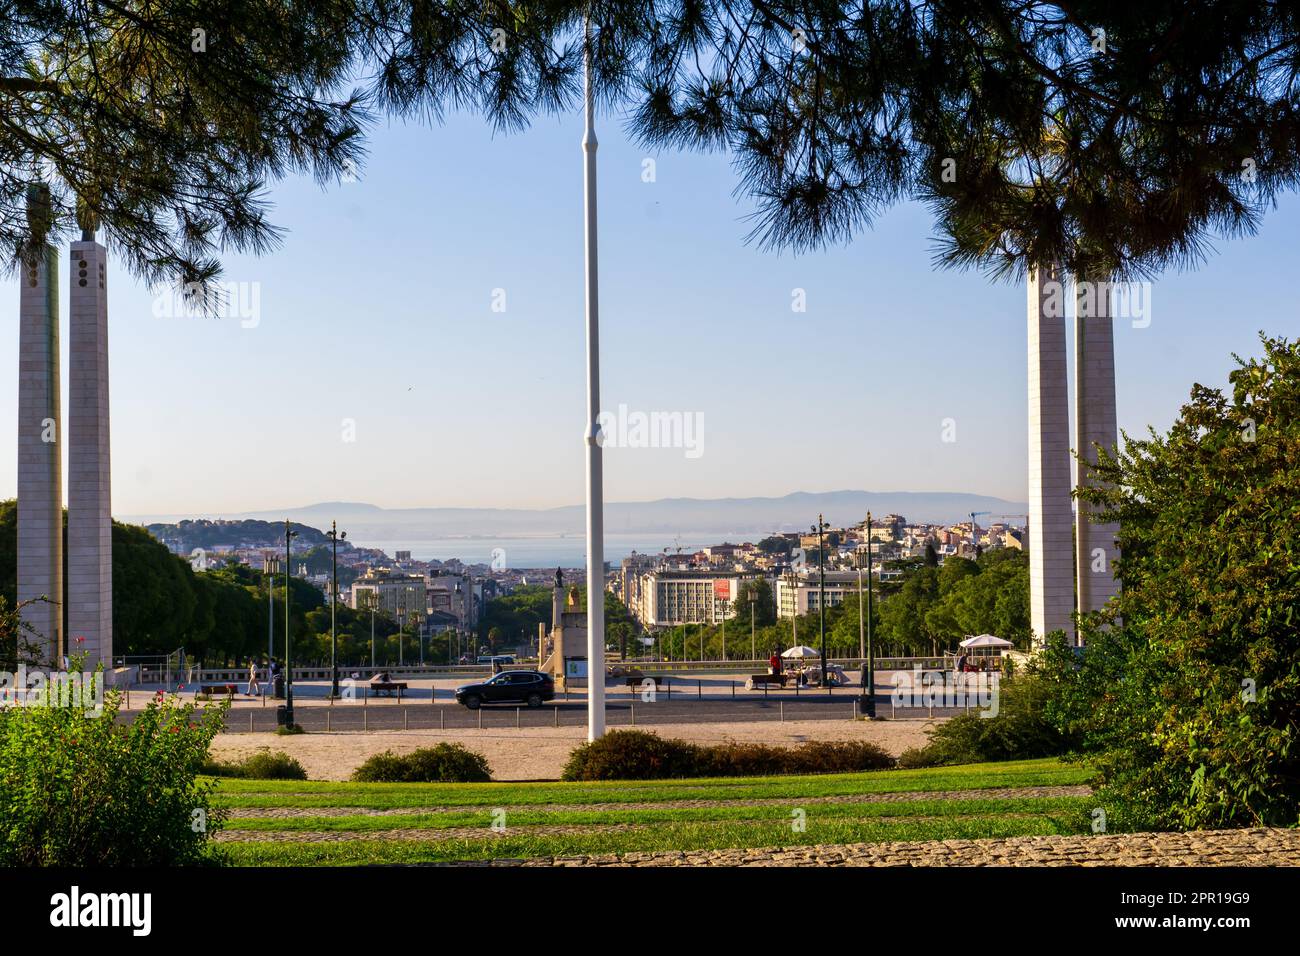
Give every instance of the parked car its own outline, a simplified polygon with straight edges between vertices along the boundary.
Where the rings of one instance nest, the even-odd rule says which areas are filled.
[[[523,703],[532,708],[540,707],[544,701],[552,700],[555,696],[554,679],[549,675],[534,671],[506,671],[485,682],[463,685],[455,689],[455,700],[472,711],[484,704],[501,703]]]
[[[496,655],[494,656],[481,656],[477,658],[477,664],[482,665],[490,665],[495,663],[503,666],[516,664],[516,658],[512,655]]]

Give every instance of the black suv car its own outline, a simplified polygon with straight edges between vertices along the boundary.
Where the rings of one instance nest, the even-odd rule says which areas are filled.
[[[530,707],[540,707],[544,701],[552,700],[555,696],[554,681],[550,675],[534,671],[506,671],[483,683],[463,685],[455,690],[455,700],[473,711],[483,704],[494,703],[525,703]]]

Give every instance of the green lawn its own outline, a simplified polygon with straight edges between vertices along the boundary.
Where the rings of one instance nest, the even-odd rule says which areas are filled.
[[[225,808],[291,808],[300,812],[290,817],[230,818],[224,828],[241,832],[239,841],[219,844],[228,861],[237,865],[323,865],[504,859],[601,853],[960,838],[1084,832],[1090,798],[1073,796],[980,796],[981,790],[1086,784],[1089,770],[1052,759],[959,767],[831,775],[616,783],[388,784],[219,780],[215,803]],[[856,795],[915,794],[880,802],[852,802],[842,799]],[[275,835],[322,838],[313,842],[272,842]],[[943,791],[969,791],[963,799],[926,798]],[[708,801],[707,805],[679,806],[679,801]],[[493,820],[506,826],[502,833],[492,830]]]

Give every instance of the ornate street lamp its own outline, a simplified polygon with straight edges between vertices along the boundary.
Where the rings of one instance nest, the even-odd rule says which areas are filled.
[[[828,682],[827,655],[825,624],[825,607],[826,603],[824,565],[824,533],[828,526],[823,520],[823,516],[819,514],[818,523],[812,529],[818,534],[819,568],[819,624],[821,649],[822,679],[822,684],[830,694],[831,690]]]
[[[338,532],[336,522],[332,521],[330,531],[325,534],[331,539],[333,548],[333,578],[331,604],[331,697],[337,699],[340,695],[337,662],[337,630],[336,626],[337,614],[336,610],[339,594],[338,584],[337,555],[339,540],[346,538],[346,532]]]
[[[285,525],[285,675],[285,692],[286,696],[285,713],[285,726],[290,729],[295,725],[294,717],[292,663],[292,646],[290,624],[291,593],[290,588],[291,566],[291,540],[299,534],[291,529],[290,521],[286,518]]]

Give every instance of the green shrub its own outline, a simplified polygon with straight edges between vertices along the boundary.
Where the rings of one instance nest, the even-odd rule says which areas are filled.
[[[390,750],[371,756],[354,771],[352,779],[359,782],[490,782],[491,778],[489,767],[485,756],[454,743],[440,743],[432,747],[418,749],[408,754],[398,755]]]
[[[898,769],[923,769],[940,765],[940,756],[926,746],[921,748],[909,748],[900,755],[897,761]]]
[[[85,867],[189,865],[214,860],[208,837],[221,826],[226,812],[212,808],[210,798],[215,782],[198,780],[211,739],[221,728],[226,705],[201,708],[159,694],[129,725],[116,723],[121,695],[108,691],[100,716],[77,707],[33,703],[0,709],[0,866],[52,866]]]
[[[1168,432],[1126,439],[1123,453],[1098,464],[1095,487],[1081,490],[1079,497],[1097,509],[1096,520],[1120,523],[1117,572],[1124,586],[1102,612],[1084,619],[1085,652],[1050,642],[1042,669],[1057,682],[1052,710],[1060,725],[1081,736],[1080,752],[1099,773],[1098,803],[1107,809],[1109,828],[1167,830],[1300,825],[1300,535],[1300,341],[1261,336],[1265,355],[1237,360],[1228,391],[1196,385]]]
[[[563,780],[646,780],[698,776],[699,747],[683,741],[664,738],[647,732],[629,730],[609,732],[599,739],[580,746],[572,752],[562,772]]]
[[[210,759],[204,762],[201,772],[212,776],[269,780],[273,779],[294,780],[307,780],[306,769],[294,758],[283,752],[270,752],[264,749],[236,763],[225,763]]]
[[[795,748],[737,743],[703,746],[639,731],[612,731],[599,740],[575,748],[561,774],[564,780],[646,780],[697,777],[716,777],[853,772],[888,768],[894,764],[893,758],[874,744],[866,742],[807,742]]]
[[[1046,714],[1052,688],[1042,677],[1032,671],[998,682],[998,713],[993,717],[983,717],[975,710],[949,719],[929,731],[929,740],[923,749],[911,751],[900,758],[900,766],[920,767],[1027,759],[1065,755],[1071,748],[1074,740],[1062,733]]]

